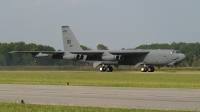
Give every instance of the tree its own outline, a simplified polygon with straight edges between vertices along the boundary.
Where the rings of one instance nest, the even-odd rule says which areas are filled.
[[[97,50],[108,50],[107,46],[102,45],[104,44],[100,44],[97,46]]]
[[[86,46],[82,45],[80,47],[84,50],[92,50],[92,49]]]

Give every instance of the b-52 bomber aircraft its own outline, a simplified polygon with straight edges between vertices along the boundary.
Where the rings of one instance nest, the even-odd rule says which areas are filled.
[[[78,41],[71,30],[69,26],[62,26],[62,35],[64,47],[64,51],[13,51],[9,53],[30,53],[36,58],[35,61],[37,64],[37,58],[52,56],[53,59],[63,59],[74,60],[83,62],[90,63],[92,64],[94,68],[100,65],[100,71],[103,72],[107,71],[108,72],[112,72],[114,68],[110,65],[113,65],[118,68],[118,65],[134,65],[134,67],[137,67],[141,65],[141,72],[154,72],[154,66],[171,65],[176,65],[182,61],[185,57],[185,55],[181,53],[177,50],[85,50],[83,51]]]

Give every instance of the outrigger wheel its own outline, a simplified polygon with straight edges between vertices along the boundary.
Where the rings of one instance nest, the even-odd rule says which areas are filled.
[[[35,63],[37,63],[37,57],[35,60]]]

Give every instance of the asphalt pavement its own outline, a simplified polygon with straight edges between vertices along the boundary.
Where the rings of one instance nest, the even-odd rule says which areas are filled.
[[[0,100],[2,101],[21,102],[22,99],[25,103],[48,104],[62,104],[71,105],[90,106],[111,107],[134,108],[144,108],[159,109],[180,110],[196,110],[200,111],[200,89],[185,89],[153,88],[141,88],[119,87],[102,87],[80,86],[62,86],[40,85],[28,85],[6,84],[0,84]]]

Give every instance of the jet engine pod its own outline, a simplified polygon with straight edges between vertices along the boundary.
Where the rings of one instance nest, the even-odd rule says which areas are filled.
[[[106,56],[102,56],[102,60],[109,61],[121,61],[125,58],[123,56],[119,55],[110,55]]]
[[[85,57],[81,54],[76,54],[75,53],[74,58],[78,60],[81,60]]]
[[[114,59],[117,60],[119,60],[120,57],[118,55],[114,55]]]
[[[124,57],[120,55],[119,56],[119,61],[125,60],[124,59]]]
[[[69,55],[65,55],[64,54],[63,59],[70,59],[81,60],[85,57],[81,54],[67,54]]]
[[[123,56],[119,55],[115,55],[114,58],[115,56],[115,60],[121,61],[125,58]]]

